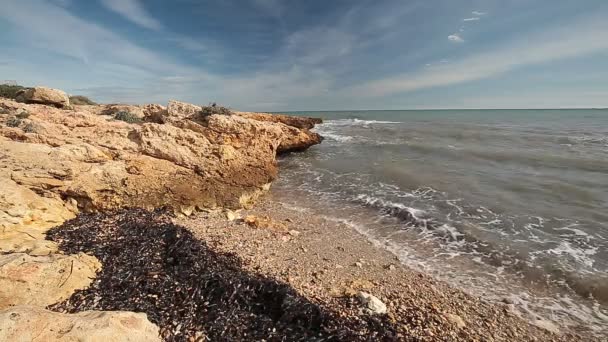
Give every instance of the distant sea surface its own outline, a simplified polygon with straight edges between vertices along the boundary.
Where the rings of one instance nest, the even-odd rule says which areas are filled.
[[[274,196],[287,205],[352,226],[373,241],[395,253],[405,264],[433,275],[482,298],[514,304],[523,317],[530,319],[540,317],[578,329],[591,330],[601,336],[608,336],[608,110],[426,110],[422,111],[372,111],[298,112],[289,114],[322,117],[326,122],[314,129],[325,137],[325,142],[302,153],[293,154],[280,160],[281,174],[274,186]]]

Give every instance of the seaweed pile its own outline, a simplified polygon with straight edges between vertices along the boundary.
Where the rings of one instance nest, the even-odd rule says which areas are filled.
[[[396,329],[386,316],[355,315],[354,304],[346,299],[330,304],[314,303],[299,294],[287,284],[243,269],[241,260],[232,253],[218,253],[205,243],[197,239],[186,229],[171,222],[170,214],[161,210],[152,212],[140,209],[130,209],[105,213],[83,214],[49,231],[48,238],[58,243],[64,253],[84,252],[96,256],[103,266],[96,279],[88,289],[78,291],[65,301],[51,306],[51,310],[71,313],[88,310],[121,310],[145,312],[150,320],[160,327],[161,335],[166,341],[241,340],[291,341],[327,341],[396,340]]]

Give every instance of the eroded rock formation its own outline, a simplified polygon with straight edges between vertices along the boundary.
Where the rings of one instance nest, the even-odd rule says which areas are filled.
[[[57,254],[57,246],[44,238],[48,229],[74,217],[79,211],[101,211],[127,207],[153,208],[168,207],[179,213],[188,215],[198,208],[236,208],[250,206],[277,176],[276,154],[284,152],[302,150],[321,142],[322,138],[310,130],[319,120],[257,113],[230,112],[221,114],[202,113],[199,106],[171,100],[167,107],[159,105],[132,106],[118,105],[96,105],[70,106],[68,96],[60,90],[39,87],[30,89],[20,95],[19,102],[0,98],[0,274],[0,310],[7,309],[0,313],[0,339],[34,335],[54,340],[94,335],[123,340],[130,328],[143,331],[144,341],[158,337],[157,329],[144,316],[130,313],[85,313],[74,315],[64,315],[47,311],[42,308],[67,298],[76,290],[90,286],[100,265],[96,258],[85,254],[73,255]],[[59,329],[65,326],[80,327],[60,336],[44,325],[50,322]],[[120,121],[120,117],[137,118],[128,122]]]

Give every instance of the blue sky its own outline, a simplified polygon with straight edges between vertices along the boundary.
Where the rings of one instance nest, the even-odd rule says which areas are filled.
[[[174,99],[203,104],[213,101],[243,110],[279,111],[296,110],[459,108],[535,108],[608,107],[608,1],[600,0],[306,0],[0,0],[0,79],[15,80],[24,85],[45,85],[62,89],[72,94],[85,94],[100,102],[161,103]]]

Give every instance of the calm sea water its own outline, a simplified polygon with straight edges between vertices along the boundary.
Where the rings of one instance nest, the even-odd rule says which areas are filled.
[[[375,111],[294,113],[301,115],[322,117],[326,122],[315,129],[326,138],[323,144],[281,160],[281,176],[274,186],[274,194],[285,204],[350,225],[378,244],[392,251],[405,263],[489,300],[513,302],[523,317],[534,319],[538,317],[576,328],[595,331],[599,335],[608,335],[608,110],[444,110],[438,111]]]

